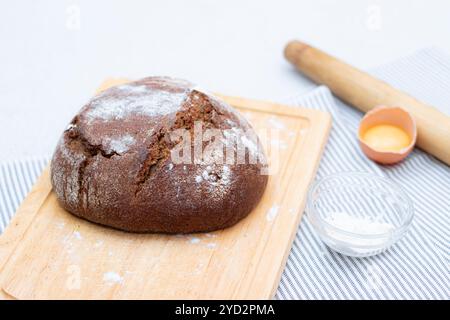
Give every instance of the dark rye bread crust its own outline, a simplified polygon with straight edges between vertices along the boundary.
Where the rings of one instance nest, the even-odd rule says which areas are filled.
[[[229,106],[213,97],[193,88],[191,84],[185,81],[162,77],[149,77],[131,83],[110,88],[96,96],[84,106],[64,132],[54,153],[51,165],[51,177],[52,185],[61,206],[74,215],[96,223],[131,232],[153,232],[176,233],[207,232],[232,226],[247,215],[256,206],[263,194],[267,183],[267,175],[260,174],[263,167],[262,162],[228,165],[215,163],[213,158],[204,159],[198,164],[173,164],[170,152],[176,144],[168,135],[176,129],[186,129],[192,132],[195,121],[202,120],[204,127],[225,130],[238,128],[244,130],[252,129],[247,121]],[[260,143],[256,141],[259,156],[265,160]]]

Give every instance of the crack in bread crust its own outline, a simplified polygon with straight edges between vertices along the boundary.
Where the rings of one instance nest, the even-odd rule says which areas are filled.
[[[146,181],[150,178],[152,174],[162,161],[166,160],[170,155],[170,151],[174,146],[183,141],[171,141],[170,134],[173,130],[182,129],[189,130],[192,138],[195,122],[200,120],[206,128],[217,128],[219,125],[218,118],[224,115],[220,111],[214,108],[212,103],[206,94],[193,89],[183,104],[181,110],[177,112],[174,124],[169,128],[162,127],[152,134],[151,142],[147,150],[147,155],[137,176],[137,187],[135,193],[136,196],[142,189]],[[192,148],[192,139],[191,140],[191,150]]]
[[[115,155],[120,156],[120,154],[113,150],[108,152],[104,149],[102,144],[92,144],[84,135],[77,125],[79,121],[78,115],[71,123],[71,127],[64,132],[69,141],[69,145],[78,144],[80,148],[87,157],[93,157],[99,154],[106,158],[110,158]]]
[[[87,211],[87,207],[89,203],[88,198],[88,187],[89,187],[85,181],[85,173],[87,168],[92,162],[94,158],[100,155],[101,156],[109,159],[113,156],[121,156],[120,154],[113,150],[109,152],[106,151],[101,144],[92,144],[83,134],[77,125],[79,121],[78,115],[73,120],[69,129],[64,132],[64,134],[68,142],[69,149],[81,151],[84,156],[84,160],[80,164],[78,168],[78,190],[79,208],[85,212]]]

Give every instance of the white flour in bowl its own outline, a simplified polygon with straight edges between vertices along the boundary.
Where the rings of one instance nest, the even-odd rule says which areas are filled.
[[[352,216],[344,212],[334,212],[324,219],[327,223],[339,229],[338,231],[328,227],[325,227],[326,236],[331,240],[339,242],[343,245],[348,245],[349,247],[370,246],[379,246],[384,244],[390,240],[391,231],[394,231],[394,226],[385,222],[379,222],[366,217],[358,217]],[[360,235],[361,237],[351,235],[340,232],[339,230]],[[373,235],[380,235],[375,238],[369,238],[371,237],[364,238],[364,236],[370,236]]]

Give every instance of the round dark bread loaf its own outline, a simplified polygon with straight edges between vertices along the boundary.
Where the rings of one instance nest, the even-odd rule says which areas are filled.
[[[71,213],[87,220],[126,231],[139,232],[186,233],[212,231],[233,225],[250,213],[262,196],[267,183],[267,176],[263,171],[266,161],[259,141],[247,121],[228,105],[214,97],[196,89],[189,82],[165,77],[149,77],[137,81],[109,88],[96,96],[81,109],[64,132],[56,148],[51,164],[51,179],[53,188],[60,204]],[[196,158],[194,133],[197,123],[201,123],[203,129],[218,129],[221,133],[220,140],[228,148],[214,147],[213,140],[200,142],[201,149],[210,146],[209,152]],[[239,142],[245,146],[245,163],[238,163]],[[174,158],[175,150],[184,143],[187,147]],[[178,131],[187,132],[188,136],[179,135],[172,139],[172,134]],[[230,154],[234,155],[234,163],[225,160]],[[179,163],[180,154],[190,161]],[[259,161],[250,161],[251,156]]]

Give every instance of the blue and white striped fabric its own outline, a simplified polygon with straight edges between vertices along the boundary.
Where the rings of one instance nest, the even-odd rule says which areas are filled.
[[[355,137],[361,114],[333,97],[327,87],[319,87],[308,94],[290,99],[287,103],[326,110],[333,114],[333,128],[317,175],[318,179],[331,173],[349,171],[365,171],[388,177],[401,184],[414,202],[415,216],[412,227],[406,237],[383,254],[367,258],[350,258],[329,250],[316,235],[305,215],[300,226],[276,295],[276,299],[448,299],[450,295],[448,276],[450,217],[450,168],[419,150],[415,150],[407,161],[395,166],[381,167],[367,160],[358,147]],[[374,75],[402,89],[450,114],[450,57],[436,49],[425,49],[410,57],[375,70]],[[44,157],[6,163],[0,166],[0,231],[4,230],[5,226],[47,162],[49,157]]]
[[[3,232],[10,220],[22,201],[31,189],[34,183],[40,175],[42,171],[49,161],[49,157],[34,157],[29,159],[14,161],[10,161],[0,164],[0,234]]]

